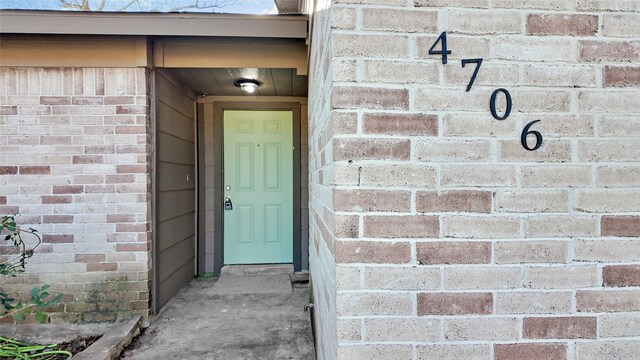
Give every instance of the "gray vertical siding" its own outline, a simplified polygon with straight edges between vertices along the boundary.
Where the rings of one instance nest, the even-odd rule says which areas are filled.
[[[156,76],[157,162],[157,204],[156,261],[155,268],[157,272],[157,307],[160,308],[194,276],[195,268],[196,179],[196,149],[194,100],[159,71]]]

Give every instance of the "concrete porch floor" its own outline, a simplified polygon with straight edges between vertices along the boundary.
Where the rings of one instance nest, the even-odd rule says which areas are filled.
[[[220,279],[194,279],[181,290],[163,309],[158,316],[152,319],[149,327],[140,338],[137,348],[125,352],[121,358],[130,360],[157,359],[223,359],[228,360],[267,359],[315,360],[309,314],[304,311],[304,306],[309,303],[309,284],[290,283],[287,274],[223,274]]]

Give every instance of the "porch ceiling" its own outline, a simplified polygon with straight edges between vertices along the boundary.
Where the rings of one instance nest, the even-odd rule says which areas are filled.
[[[259,80],[262,84],[252,96],[286,96],[307,97],[308,76],[296,75],[296,69],[252,68],[211,68],[207,69],[195,68],[166,69],[179,79],[198,95],[205,94],[212,96],[235,96],[250,95],[241,91],[238,87],[234,86],[234,81],[241,78],[245,78]]]

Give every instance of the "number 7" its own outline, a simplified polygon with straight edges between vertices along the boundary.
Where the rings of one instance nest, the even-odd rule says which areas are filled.
[[[462,59],[462,67],[464,68],[467,63],[473,63],[477,64],[477,65],[470,80],[469,84],[467,85],[466,92],[470,91],[483,61],[483,59],[481,58],[476,58],[472,59]]]

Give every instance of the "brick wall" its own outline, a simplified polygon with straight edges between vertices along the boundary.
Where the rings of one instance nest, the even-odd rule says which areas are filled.
[[[330,44],[331,36],[329,7],[330,0],[317,1],[312,26],[312,38],[309,75],[308,130],[308,143],[309,159],[308,163],[309,189],[309,267],[311,274],[312,292],[315,304],[314,320],[317,355],[319,359],[335,359],[337,349],[336,326],[336,293],[334,239],[334,226],[335,220],[332,197],[333,175],[331,138],[336,128],[340,126],[341,120],[333,118],[330,103],[330,93],[332,85],[332,75],[330,65]]]
[[[36,285],[46,283],[52,286],[52,292],[64,294],[62,304],[53,309],[52,321],[103,321],[134,313],[148,315],[150,280],[150,171],[148,167],[150,152],[150,133],[147,74],[144,69],[79,68],[2,68],[0,72],[0,214],[21,214],[17,219],[22,225],[35,227],[43,236],[43,243],[27,264],[26,274],[8,280],[4,287],[24,293]]]
[[[322,74],[323,49],[330,51],[330,75],[311,77],[310,128],[312,215],[312,267],[322,359],[334,359],[326,333],[333,326],[331,293],[317,295],[327,286],[335,258],[337,359],[633,359],[640,353],[640,64],[640,2],[631,0],[390,0],[336,0],[330,8],[330,31],[313,33],[314,74]],[[506,88],[513,98],[513,111],[505,121],[494,120],[488,108],[492,92],[498,88]],[[542,120],[532,127],[545,137],[541,149],[527,152],[519,142],[524,126],[534,120]],[[443,66],[440,55],[428,55],[429,49],[443,30],[448,34],[449,62]],[[472,90],[464,92],[475,66],[461,67],[461,58],[484,58]],[[329,112],[324,107],[324,90],[332,92]]]

